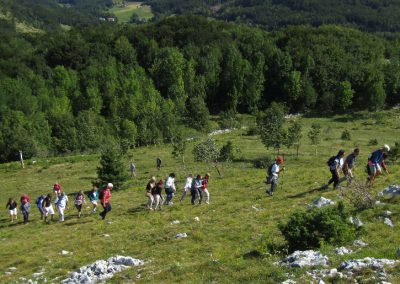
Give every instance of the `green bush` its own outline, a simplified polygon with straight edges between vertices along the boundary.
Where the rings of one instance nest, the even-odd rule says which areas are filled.
[[[228,141],[227,144],[226,144],[221,148],[219,158],[220,161],[233,161],[234,157],[234,149],[233,145],[231,141]]]
[[[348,222],[349,213],[345,209],[343,203],[339,202],[338,206],[330,206],[322,208],[316,208],[306,212],[300,211],[294,212],[286,223],[281,222],[277,225],[279,229],[288,243],[288,248],[290,252],[297,250],[306,250],[320,247],[322,243],[326,243],[334,245],[341,245],[356,238],[356,230],[354,226]]]
[[[255,168],[264,169],[268,168],[273,162],[273,159],[270,157],[268,156],[261,159],[258,159],[254,161],[254,166]]]
[[[368,143],[368,146],[374,146],[378,145],[378,141],[375,137],[374,139],[370,139]]]
[[[342,132],[341,137],[341,139],[344,140],[349,141],[351,140],[351,136],[350,132],[346,129]]]

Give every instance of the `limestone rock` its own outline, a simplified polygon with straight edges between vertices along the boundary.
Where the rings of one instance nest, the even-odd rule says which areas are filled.
[[[364,225],[363,223],[359,218],[355,217],[350,217],[349,219],[350,223],[354,224],[356,227],[360,227]]]
[[[367,244],[361,240],[355,240],[353,243],[353,245],[363,247],[367,246]]]
[[[386,199],[388,199],[396,197],[398,195],[400,195],[400,185],[390,185],[390,186],[386,188],[381,192],[378,195]]]
[[[388,218],[385,218],[384,221],[385,224],[391,227],[394,227],[394,225],[392,221]]]
[[[180,224],[180,221],[179,220],[175,220],[171,222],[171,225]]]
[[[345,247],[341,247],[337,248],[334,250],[335,254],[342,255],[349,254],[353,252],[352,250],[348,249]]]
[[[323,197],[321,197],[319,198],[312,203],[309,207],[310,208],[315,208],[313,207],[321,208],[326,206],[335,204],[336,203],[331,200]]]
[[[386,266],[394,267],[397,263],[398,261],[394,260],[384,259],[378,259],[367,257],[363,259],[352,260],[346,261],[340,264],[339,269],[342,270],[358,271],[365,268],[370,268],[376,270],[380,270],[384,268]]]
[[[312,250],[308,250],[306,251],[296,251],[280,262],[281,265],[287,265],[293,267],[318,266],[327,266],[329,261],[328,257],[323,255],[319,252],[317,252]]]
[[[185,233],[179,233],[174,237],[178,239],[187,238],[188,235]]]

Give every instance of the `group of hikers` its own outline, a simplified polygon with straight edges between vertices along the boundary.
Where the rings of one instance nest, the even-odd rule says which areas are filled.
[[[98,187],[94,185],[91,191],[89,192],[88,197],[93,207],[91,212],[95,214],[99,201],[104,210],[99,215],[105,220],[106,215],[111,209],[110,198],[111,200],[111,191],[113,187],[113,183],[108,183],[106,187],[99,192]],[[50,215],[50,221],[54,219],[55,212],[53,207],[52,194],[50,193],[46,195],[44,193],[38,197],[35,202],[40,214],[41,218],[45,222],[49,222],[48,218]],[[56,182],[53,187],[55,197],[54,204],[59,214],[59,221],[64,223],[65,210],[69,208],[69,200],[67,194],[64,193],[60,184]],[[20,208],[24,224],[27,224],[29,220],[29,216],[31,208],[31,198],[25,192],[20,198]],[[85,203],[86,205],[86,198],[84,193],[81,189],[75,196],[74,205],[78,212],[78,218],[81,218],[82,208]],[[9,209],[10,217],[10,221],[12,222],[17,219],[17,211],[18,205],[15,199],[9,198],[8,202],[5,207]]]
[[[165,180],[165,184],[161,178],[157,183],[155,176],[151,177],[146,187],[146,197],[148,197],[147,208],[150,210],[161,210],[164,203],[164,198],[162,194],[163,189],[165,189],[166,197],[165,201],[166,205],[171,205],[173,204],[172,200],[176,192],[175,179],[175,173],[170,173]],[[206,173],[203,178],[201,175],[197,175],[193,180],[193,174],[188,174],[185,183],[183,187],[182,194],[180,200],[181,204],[184,200],[188,191],[190,191],[191,195],[191,205],[200,204],[202,203],[204,193],[205,197],[205,203],[209,204],[210,195],[208,189],[208,182],[210,177],[210,173]]]
[[[338,189],[341,182],[347,180],[348,186],[354,178],[355,162],[360,153],[360,148],[356,148],[345,158],[345,152],[343,149],[339,150],[337,154],[329,158],[327,162],[332,177],[323,188],[328,190],[329,185],[333,183],[333,188]],[[373,187],[376,177],[382,174],[382,169],[388,174],[389,172],[384,160],[388,157],[390,149],[389,145],[385,144],[379,149],[371,153],[368,157],[366,168],[368,175],[366,184]],[[285,162],[282,156],[278,156],[274,162],[268,168],[267,172],[266,183],[272,185],[265,192],[270,196],[272,196],[278,185],[279,175],[286,169],[280,166]]]

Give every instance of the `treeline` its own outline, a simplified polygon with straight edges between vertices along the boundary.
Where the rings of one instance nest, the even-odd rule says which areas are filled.
[[[105,9],[112,6],[112,0],[36,0],[35,1],[29,0],[0,0],[0,11],[7,19],[11,14],[11,20],[6,22],[12,23],[15,19],[20,22],[23,22],[34,27],[43,30],[60,29],[60,24],[72,26],[86,26],[96,24],[99,22],[99,15],[101,15]],[[1,20],[5,23],[5,18]]]
[[[3,35],[0,44],[0,161],[14,160],[20,148],[28,156],[97,151],[104,143],[117,142],[125,150],[135,146],[171,141],[181,130],[184,125],[200,130],[207,131],[210,113],[232,120],[238,112],[257,115],[268,107],[272,101],[283,102],[291,112],[303,111],[342,112],[363,109],[375,110],[400,103],[400,44],[354,30],[335,26],[290,28],[273,34],[249,27],[189,16],[169,18],[156,23],[140,26],[113,26],[107,25],[31,36]]]
[[[400,19],[398,16],[400,12],[400,2],[396,0],[360,0],[356,1],[342,0],[231,0],[149,0],[148,2],[152,7],[158,17],[162,17],[174,14],[185,14],[189,13],[214,17],[220,19],[254,24],[265,28],[269,30],[274,30],[292,25],[303,25],[307,24],[317,26],[328,24],[336,24],[345,25],[358,28],[365,31],[375,32],[392,33],[398,34],[400,27]]]

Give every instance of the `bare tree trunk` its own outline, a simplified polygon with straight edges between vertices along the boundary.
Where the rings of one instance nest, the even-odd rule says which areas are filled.
[[[218,173],[220,178],[222,178],[223,177],[218,167],[218,164],[214,164],[214,166],[216,169]]]

